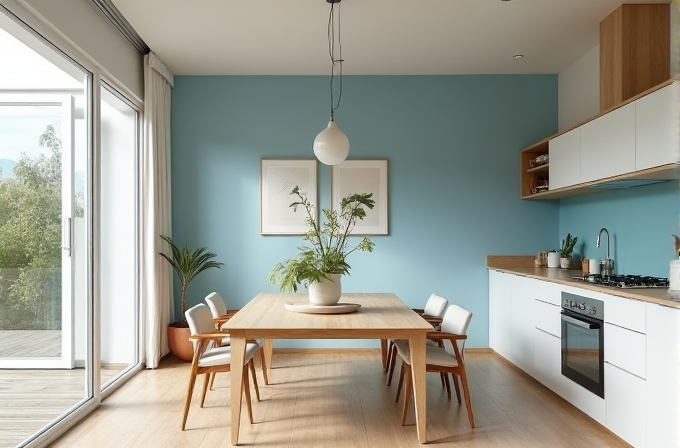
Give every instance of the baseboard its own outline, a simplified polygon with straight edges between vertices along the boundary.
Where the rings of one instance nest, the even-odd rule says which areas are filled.
[[[464,350],[466,354],[491,354],[495,353],[493,349],[489,348],[467,348]]]

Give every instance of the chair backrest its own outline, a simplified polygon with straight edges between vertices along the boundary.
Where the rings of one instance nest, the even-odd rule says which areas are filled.
[[[426,315],[437,317],[442,317],[447,309],[448,300],[434,293],[428,299],[424,308],[422,312]]]
[[[441,331],[443,332],[461,335],[466,335],[466,333],[472,317],[472,312],[456,304],[449,306],[444,315],[441,326]],[[454,356],[455,354],[453,347],[450,343],[452,341],[445,341],[445,350]],[[457,340],[459,352],[464,356],[464,351],[465,340]]]
[[[205,299],[210,309],[213,318],[221,317],[227,314],[227,308],[223,298],[216,292],[211,292]]]
[[[205,333],[211,333],[215,331],[213,318],[211,312],[205,304],[199,304],[186,311],[185,316],[190,328],[191,334],[194,335]],[[198,349],[198,343],[194,341],[194,350]]]

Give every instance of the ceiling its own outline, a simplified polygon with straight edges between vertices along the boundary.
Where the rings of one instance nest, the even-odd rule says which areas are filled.
[[[558,73],[599,44],[599,22],[624,2],[617,0],[343,0],[340,6],[344,74],[354,75],[477,74],[535,74]],[[176,75],[283,75],[328,74],[330,70],[327,36],[327,25],[330,5],[324,0],[122,0],[111,1],[147,44]],[[670,0],[635,0],[634,3],[670,3]],[[525,55],[522,59],[512,59],[515,54]]]

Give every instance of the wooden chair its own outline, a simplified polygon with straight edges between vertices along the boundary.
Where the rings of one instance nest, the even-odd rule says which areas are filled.
[[[428,298],[424,309],[412,309],[432,325],[434,329],[438,329],[448,305],[448,300],[434,293]],[[383,361],[384,368],[385,372],[389,372],[387,385],[391,385],[396,359],[396,348],[392,339],[387,341],[388,347],[386,353],[387,359]]]
[[[444,315],[441,325],[441,330],[428,333],[428,339],[441,342],[443,346],[431,345],[426,345],[426,372],[451,373],[458,398],[459,405],[461,402],[458,380],[459,376],[462,385],[469,421],[471,428],[475,428],[464,361],[464,345],[467,338],[466,332],[472,317],[472,313],[466,309],[457,305],[450,305]],[[406,372],[404,400],[401,422],[402,427],[405,423],[409,401],[412,391],[412,375],[410,353],[408,341],[395,341],[398,355],[403,361],[397,393],[397,402],[399,394]],[[450,399],[450,389],[448,385],[448,376],[446,376],[447,389]]]
[[[219,329],[239,310],[237,309],[228,310],[223,298],[217,292],[211,292],[205,299],[212,314],[215,328]],[[259,354],[265,386],[269,384],[264,353],[262,348],[264,344],[264,340],[260,338],[252,340],[259,345]],[[227,335],[220,342],[221,345],[230,345],[230,339]],[[212,389],[212,382],[214,382],[214,375],[210,385]]]
[[[181,428],[185,429],[189,409],[197,375],[205,374],[200,406],[203,407],[208,384],[211,375],[221,372],[230,372],[231,362],[231,346],[216,346],[215,343],[223,338],[225,333],[215,330],[211,313],[206,305],[199,304],[186,311],[185,316],[190,327],[192,336],[190,338],[194,346],[194,350]],[[250,371],[253,377],[254,386],[257,392],[257,379],[254,373],[253,357],[259,348],[258,344],[246,343],[245,362],[251,367]],[[245,395],[249,418],[252,424],[253,421],[248,374],[248,369],[243,370],[243,391]]]

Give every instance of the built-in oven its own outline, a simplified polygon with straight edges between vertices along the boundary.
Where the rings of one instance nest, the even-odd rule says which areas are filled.
[[[600,397],[604,399],[604,327],[603,323],[604,305],[602,301],[564,292],[562,292],[561,333],[562,352],[561,357],[561,371],[563,375]]]

